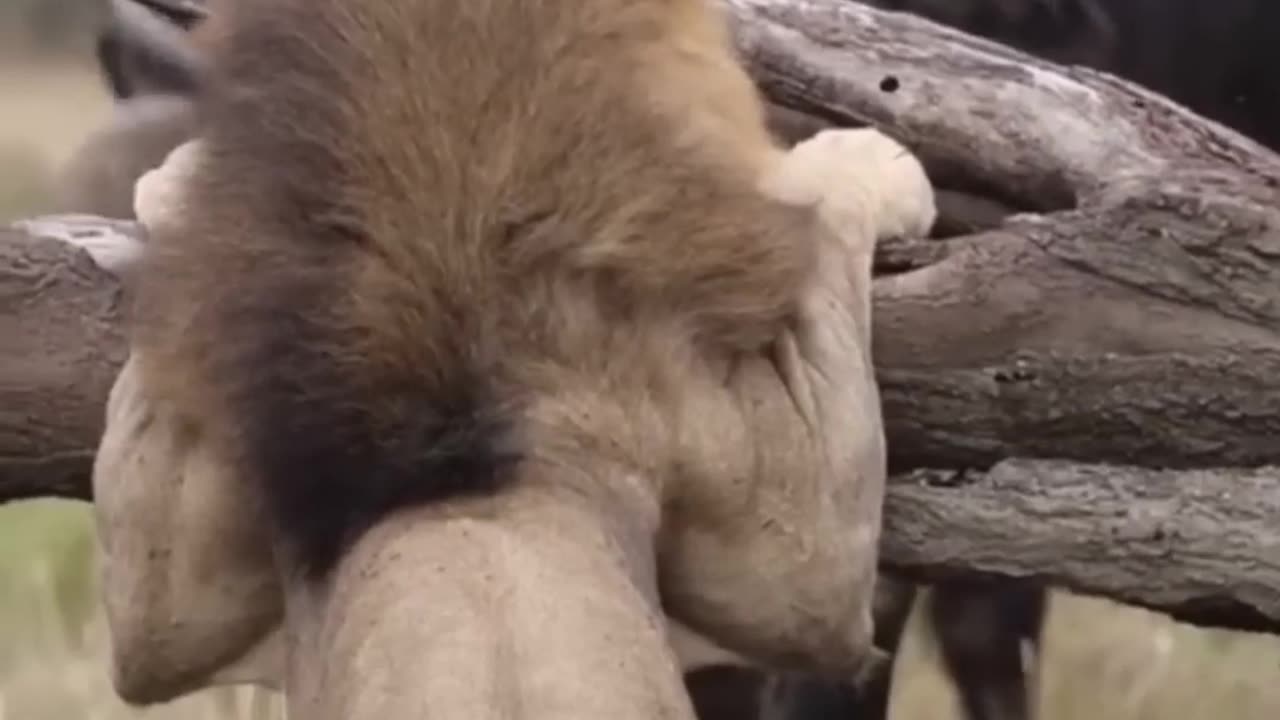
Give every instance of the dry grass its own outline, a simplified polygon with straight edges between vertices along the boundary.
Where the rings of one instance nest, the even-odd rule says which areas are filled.
[[[1210,631],[1170,621],[1166,616],[1098,599],[1055,593],[1045,640],[1045,656],[1039,698],[1043,720],[1264,720],[1280,716],[1280,638]],[[940,720],[957,717],[954,693],[938,669],[932,643],[917,628],[920,617],[914,617],[898,670],[901,678],[895,690],[892,715],[897,720]]]
[[[108,683],[104,628],[96,604],[92,567],[93,548],[87,510],[81,505],[48,501],[0,507],[0,720],[251,719],[279,718],[279,700],[266,693],[242,689],[210,691],[144,712],[125,707],[113,694]],[[1160,616],[1095,600],[1059,595],[1055,599],[1048,632],[1045,676],[1040,696],[1044,720],[1272,720],[1280,713],[1280,639],[1201,631],[1174,624]],[[41,210],[50,174],[74,142],[103,117],[108,106],[97,77],[82,65],[36,65],[0,58],[0,221]],[[895,720],[947,720],[956,716],[953,692],[939,674],[928,639],[915,630],[915,618],[901,660],[893,713]]]
[[[283,717],[277,695],[247,688],[208,691],[143,712],[127,707],[114,696],[108,683],[105,633],[94,595],[92,538],[86,507],[74,503],[43,501],[0,508],[0,720],[131,720],[266,720]],[[1274,638],[1203,631],[1174,623],[1159,615],[1098,600],[1058,594],[1055,598],[1047,639],[1045,674],[1040,697],[1044,720],[1271,720],[1280,716],[1280,641]],[[938,671],[930,641],[919,630],[916,616],[906,639],[893,706],[893,720],[950,720],[958,717],[952,690]]]

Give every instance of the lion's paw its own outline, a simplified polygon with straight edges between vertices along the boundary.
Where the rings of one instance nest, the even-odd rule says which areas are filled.
[[[200,160],[201,146],[197,139],[183,143],[172,150],[161,165],[146,172],[136,182],[134,188],[134,211],[139,222],[149,230],[173,226],[177,221],[185,200],[185,192],[189,179],[193,175]]]
[[[784,156],[780,168],[768,183],[768,190],[785,201],[818,204],[825,218],[848,242],[860,245],[895,236],[921,237],[927,235],[936,218],[934,192],[922,165],[912,153],[894,139],[873,128],[825,130],[798,144]]]

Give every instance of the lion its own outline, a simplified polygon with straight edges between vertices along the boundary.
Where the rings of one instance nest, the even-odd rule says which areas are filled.
[[[135,279],[132,352],[113,393],[95,474],[99,512],[106,561],[104,583],[121,695],[145,698],[125,677],[156,644],[155,630],[193,607],[180,575],[219,578],[220,599],[170,637],[204,652],[205,669],[184,665],[174,688],[207,681],[209,669],[279,664],[292,711],[323,718],[409,714],[426,705],[485,715],[516,703],[526,715],[688,716],[690,711],[663,622],[663,612],[724,648],[762,663],[852,677],[868,662],[883,473],[883,434],[870,358],[870,256],[877,236],[924,233],[935,216],[927,176],[907,150],[875,131],[824,132],[786,154],[768,137],[757,93],[731,54],[720,19],[709,2],[509,3],[459,6],[419,0],[373,5],[330,1],[238,5],[216,60],[201,139],[174,160],[188,168],[172,219],[146,219],[147,182],[136,199],[151,239]],[[510,57],[490,67],[465,60],[477,39],[509,38]],[[171,512],[136,515],[157,476]]]

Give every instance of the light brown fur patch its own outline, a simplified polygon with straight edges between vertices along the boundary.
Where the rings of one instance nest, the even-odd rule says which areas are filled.
[[[883,438],[869,356],[869,262],[875,237],[931,222],[931,196],[919,165],[889,139],[871,135],[823,136],[786,162],[768,138],[755,90],[734,60],[713,4],[702,1],[561,1],[245,2],[232,7],[202,111],[203,147],[176,224],[155,229],[139,284],[134,355],[142,396],[192,431],[192,445],[220,459],[234,493],[265,496],[284,588],[289,683],[304,708],[349,693],[355,702],[391,700],[408,713],[424,696],[357,683],[337,690],[325,676],[356,677],[366,653],[396,647],[402,661],[378,667],[391,674],[443,656],[393,642],[406,623],[362,627],[394,612],[423,619],[434,608],[429,569],[403,557],[441,555],[439,532],[468,549],[466,527],[491,526],[499,548],[517,528],[550,576],[495,565],[495,577],[516,581],[522,598],[583,592],[626,607],[602,626],[627,629],[669,707],[672,667],[660,632],[659,588],[674,616],[728,646],[773,663],[848,675],[866,660],[883,476]],[[461,625],[492,647],[527,632],[525,620],[503,632],[505,611],[495,605],[492,625]],[[505,682],[528,671],[528,661],[497,654],[481,663]],[[576,514],[586,530],[577,539],[546,530]],[[480,595],[487,603],[510,598],[503,580]],[[594,667],[602,677],[624,678],[626,669]],[[848,167],[864,151],[866,167]]]
[[[151,390],[183,409],[221,415],[225,446],[266,487],[298,564],[322,573],[351,538],[394,507],[500,488],[521,458],[545,450],[529,434],[527,412],[543,399],[581,385],[584,407],[602,405],[621,418],[663,414],[662,394],[679,392],[683,373],[704,371],[694,359],[762,349],[783,330],[814,267],[813,245],[795,239],[817,224],[814,212],[763,197],[757,180],[780,152],[768,135],[756,90],[735,60],[717,8],[703,0],[561,2],[405,0],[393,3],[283,0],[229,4],[202,113],[207,160],[193,179],[193,205],[180,232],[157,234],[138,291],[136,349]],[[617,427],[564,425],[571,444],[617,445]],[[624,462],[651,461],[667,438],[650,435],[615,451]]]

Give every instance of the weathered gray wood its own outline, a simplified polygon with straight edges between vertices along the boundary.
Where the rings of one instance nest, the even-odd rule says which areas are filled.
[[[1102,73],[1058,66],[908,15],[885,13],[841,0],[724,0],[734,18],[739,46],[772,102],[797,112],[837,125],[874,124],[903,140],[925,159],[935,183],[1036,213],[987,222],[989,231],[939,242],[905,241],[881,247],[876,266],[895,275],[876,283],[875,347],[893,463],[900,470],[923,467],[968,469],[966,482],[952,487],[896,477],[886,507],[885,561],[931,580],[976,572],[1035,578],[1160,609],[1196,623],[1280,630],[1280,536],[1277,526],[1280,471],[1246,467],[1280,463],[1280,159],[1263,147],[1149,92]],[[1120,463],[1215,470],[1174,472],[1087,464]],[[1073,459],[1086,464],[1011,459],[1020,457]],[[981,220],[949,229],[981,228]]]
[[[107,394],[127,351],[121,321],[122,290],[117,278],[99,266],[85,249],[68,241],[112,243],[112,235],[130,232],[131,225],[98,219],[78,222],[73,218],[60,223],[26,223],[10,228],[0,227],[0,501],[40,495],[88,497],[88,475],[102,425]],[[45,238],[32,235],[27,230],[51,235]]]
[[[966,184],[1025,209],[1049,210],[1080,202],[1137,173],[1153,178],[1168,170],[1209,171],[1227,166],[1264,200],[1275,194],[1280,159],[1241,135],[1202,118],[1156,94],[1108,75],[1078,67],[1063,67],[908,14],[882,11],[847,0],[721,0],[732,20],[737,43],[753,75],[773,103],[838,124],[875,124],[894,134],[931,162],[934,182]]]
[[[1196,624],[1275,632],[1280,629],[1280,475],[1280,468],[1168,471],[1050,461],[1007,460],[985,472],[919,471],[894,478],[888,498],[883,553],[893,568],[920,579],[939,580],[981,572],[1012,577],[1032,577],[1162,611]]]
[[[724,0],[734,19],[739,46],[772,102],[840,124],[876,123],[925,157],[935,183],[985,195],[1040,214],[1013,215],[986,232],[937,242],[908,241],[882,247],[877,265],[899,274],[876,283],[875,344],[895,466],[982,467],[1009,456],[1045,456],[1178,467],[1280,463],[1280,157],[1242,136],[1195,115],[1168,100],[1102,73],[1058,66],[912,16],[883,12],[842,0]]]

